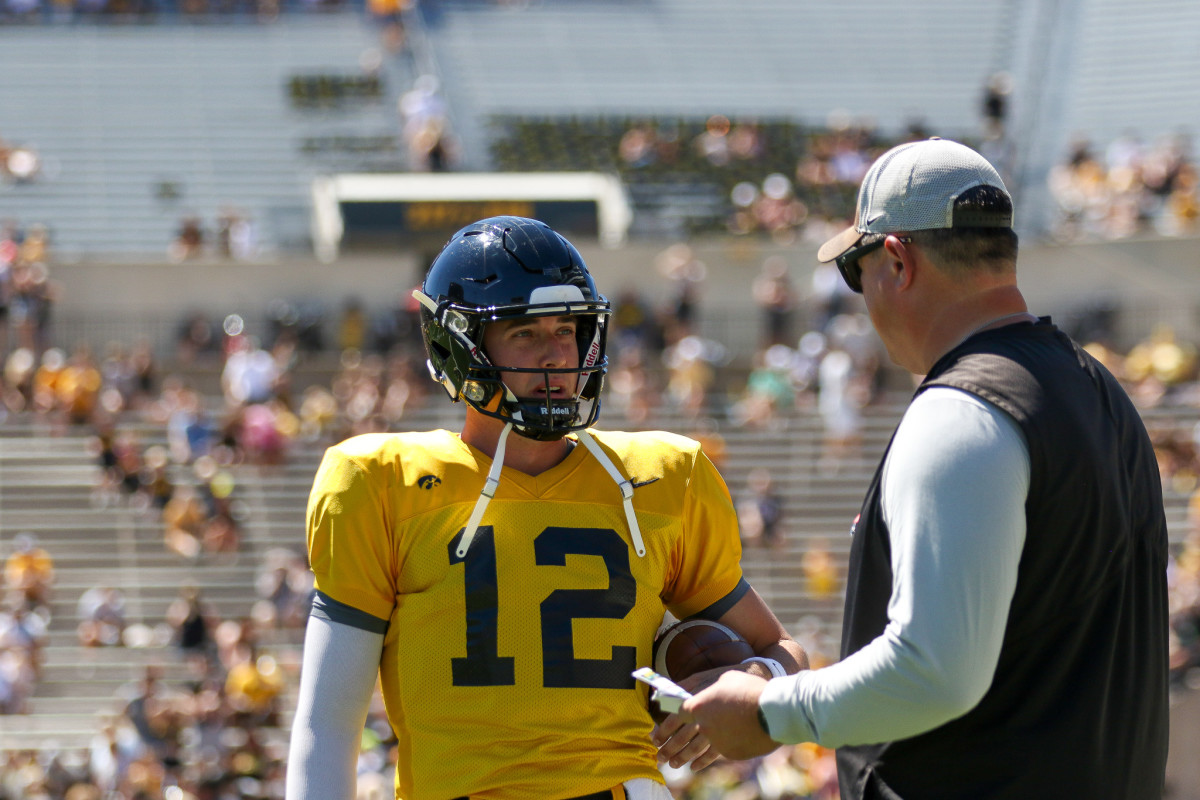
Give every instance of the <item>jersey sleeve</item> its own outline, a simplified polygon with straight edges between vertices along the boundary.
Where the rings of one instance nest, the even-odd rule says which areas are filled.
[[[353,457],[333,446],[326,453],[315,478],[307,508],[307,536],[310,562],[318,592],[335,601],[333,608],[340,604],[385,621],[390,618],[395,601],[395,557],[385,491],[381,485],[384,478],[380,469],[368,469],[358,457]]]
[[[716,468],[703,452],[698,452],[684,493],[681,534],[674,557],[664,599],[672,614],[681,619],[705,614],[713,606],[726,607],[734,602],[749,588],[742,579],[740,534],[735,510],[728,488]]]

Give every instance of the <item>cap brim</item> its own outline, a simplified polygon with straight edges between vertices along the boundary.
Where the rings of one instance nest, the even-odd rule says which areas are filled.
[[[818,249],[817,258],[819,262],[826,263],[834,260],[859,242],[864,234],[858,231],[853,225],[827,241]]]

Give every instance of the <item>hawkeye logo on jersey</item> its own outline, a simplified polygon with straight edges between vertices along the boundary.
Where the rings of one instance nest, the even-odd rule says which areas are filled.
[[[433,474],[421,476],[417,481],[417,485],[424,490],[430,490],[440,485],[442,480]]]

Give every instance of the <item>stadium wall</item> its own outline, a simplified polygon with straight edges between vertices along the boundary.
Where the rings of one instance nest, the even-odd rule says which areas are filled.
[[[327,322],[336,320],[347,299],[357,299],[369,313],[396,306],[420,280],[432,252],[349,254],[330,264],[305,257],[265,262],[108,263],[92,262],[53,265],[51,275],[60,288],[55,317],[57,345],[69,346],[80,337],[99,347],[107,340],[146,336],[167,345],[182,318],[196,312],[215,319],[238,312],[251,324],[267,319],[272,300],[323,309]],[[1107,310],[1114,326],[1114,346],[1127,347],[1166,323],[1181,337],[1200,342],[1200,239],[1158,239],[1088,244],[1027,246],[1022,253],[1019,268],[1022,285],[1034,311],[1053,315],[1066,323]],[[705,279],[699,293],[703,333],[731,347],[735,355],[749,357],[757,342],[760,318],[751,293],[751,284],[765,259],[780,255],[789,264],[793,281],[806,294],[816,262],[813,243],[784,246],[737,237],[691,243],[693,256],[705,266]],[[639,242],[609,250],[594,242],[578,242],[584,256],[610,300],[625,289],[635,290],[647,301],[661,306],[673,295],[673,284],[656,265],[671,242]]]

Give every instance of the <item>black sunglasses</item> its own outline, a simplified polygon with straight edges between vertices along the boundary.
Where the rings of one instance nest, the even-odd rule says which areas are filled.
[[[888,236],[893,234],[873,234],[868,237],[864,237],[857,245],[853,246],[834,260],[848,287],[856,293],[862,294],[861,269],[858,263],[861,258],[882,247]],[[901,243],[912,243],[912,237],[896,237]]]

